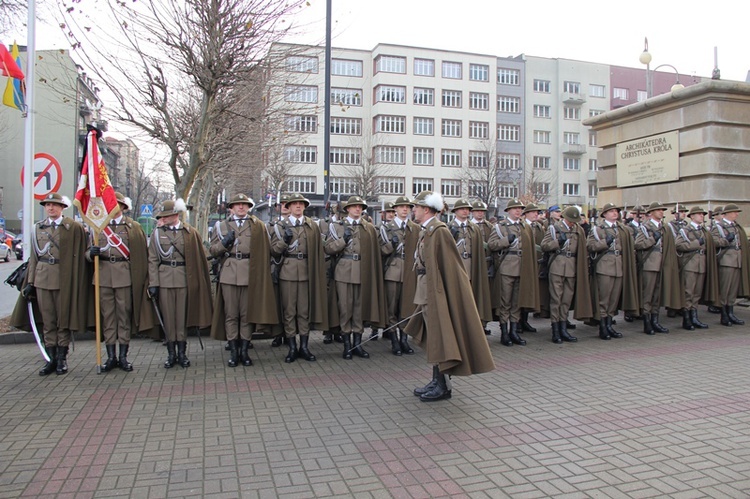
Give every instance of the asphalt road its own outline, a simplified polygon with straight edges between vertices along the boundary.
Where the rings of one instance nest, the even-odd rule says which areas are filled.
[[[12,255],[9,262],[0,261],[0,318],[6,317],[12,313],[14,307],[19,293],[16,288],[4,284],[5,279],[23,262],[15,259],[15,255]]]

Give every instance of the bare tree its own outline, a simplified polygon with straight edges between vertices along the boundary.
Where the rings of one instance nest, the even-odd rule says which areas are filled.
[[[0,0],[0,33],[5,34],[25,23],[27,15],[27,1],[23,0]]]
[[[62,4],[63,27],[80,56],[115,99],[114,119],[133,125],[167,149],[166,164],[174,180],[177,196],[185,198],[194,208],[193,220],[196,225],[207,215],[209,194],[215,192],[215,179],[212,173],[220,151],[232,144],[236,132],[224,126],[231,121],[232,111],[245,97],[237,92],[258,68],[271,43],[285,35],[288,29],[284,19],[301,5],[302,1],[270,0],[147,0],[139,2],[107,0],[96,4],[96,18],[87,14],[79,2]]]
[[[509,186],[519,187],[523,176],[519,159],[515,162],[502,157],[494,139],[490,139],[478,141],[462,172],[462,181],[467,187],[467,194],[469,198],[481,200],[489,205],[498,203],[502,199],[507,199],[504,187]]]
[[[553,178],[552,171],[536,169],[532,167],[526,169],[524,188],[520,196],[520,200],[524,203],[545,204],[549,201],[552,188],[551,182]]]

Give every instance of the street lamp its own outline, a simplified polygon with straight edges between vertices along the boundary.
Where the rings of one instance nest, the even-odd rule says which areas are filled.
[[[662,64],[651,70],[650,68],[650,64],[652,57],[648,50],[648,41],[645,37],[644,45],[644,49],[642,53],[639,57],[639,61],[646,66],[646,85],[647,97],[650,98],[653,96],[653,73],[663,67],[669,67],[676,73],[676,83],[671,87],[670,91],[673,92],[684,88],[684,85],[681,84],[679,80],[679,73],[675,67],[669,64]]]

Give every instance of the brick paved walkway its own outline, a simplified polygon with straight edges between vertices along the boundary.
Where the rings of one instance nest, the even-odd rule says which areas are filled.
[[[644,336],[638,322],[617,324],[625,339],[598,341],[595,328],[578,326],[578,344],[552,345],[546,320],[533,321],[541,332],[525,334],[528,346],[501,347],[497,331],[489,338],[498,369],[490,374],[453,380],[454,398],[434,404],[421,403],[410,391],[428,380],[431,372],[422,354],[394,358],[384,340],[367,344],[371,360],[343,361],[339,344],[323,345],[319,334],[310,342],[319,362],[283,364],[286,347],[270,348],[270,341],[257,341],[251,368],[227,368],[223,344],[209,340],[203,353],[194,337],[190,339],[191,369],[163,369],[164,349],[159,343],[135,339],[130,349],[135,371],[95,374],[93,341],[78,341],[67,376],[39,377],[40,357],[33,344],[0,345],[0,497],[358,497],[529,497],[749,497],[750,485],[750,326],[720,327],[717,316],[702,312],[701,317],[712,328],[703,332],[681,331],[677,318],[661,320],[672,330],[667,335]],[[736,314],[750,322],[750,311],[737,307]]]

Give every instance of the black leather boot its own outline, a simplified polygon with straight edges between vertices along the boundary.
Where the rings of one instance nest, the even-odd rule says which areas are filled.
[[[701,322],[698,318],[698,314],[697,309],[692,309],[688,312],[690,313],[690,318],[693,325],[696,329],[706,329],[710,327],[706,324]]]
[[[531,326],[528,322],[528,320],[529,312],[521,312],[520,331],[518,332],[537,332],[537,329]]]
[[[659,314],[657,313],[652,313],[651,316],[651,323],[653,328],[655,332],[660,333],[668,333],[669,329],[663,326],[659,323]]]
[[[721,324],[725,326],[732,326],[733,324],[731,320],[729,318],[728,313],[729,307],[725,305],[721,307]]]
[[[229,340],[230,350],[230,355],[227,363],[228,367],[235,367],[238,365],[239,357],[238,349],[237,340]]]
[[[326,344],[331,344],[333,341],[333,337],[332,333],[328,332],[325,332],[324,335],[323,343]]]
[[[164,368],[171,368],[175,365],[176,361],[175,350],[175,342],[167,342],[166,346],[168,352],[168,356],[164,364]]]
[[[225,343],[224,350],[227,351],[231,351],[231,347],[230,343],[232,342],[228,341]]]
[[[602,317],[599,321],[599,338],[603,340],[609,340],[612,338],[611,337],[608,332],[606,325],[606,318]]]
[[[353,345],[354,349],[353,351],[354,355],[356,355],[361,358],[365,358],[365,359],[370,357],[369,353],[364,350],[361,345],[362,333],[353,333]]]
[[[392,334],[390,337],[392,353],[396,356],[402,356],[402,352],[400,343],[397,331],[396,334]]]
[[[342,334],[344,349],[343,354],[343,359],[348,360],[352,360],[351,341],[351,334]]]
[[[177,347],[177,362],[181,367],[186,368],[191,365],[190,361],[186,355],[186,341],[176,341]]]
[[[46,376],[56,371],[57,363],[57,346],[46,346],[45,349],[50,360],[46,362],[42,369],[38,372],[40,376]]]
[[[643,330],[644,334],[650,335],[654,335],[655,333],[652,326],[649,315],[647,314],[642,315],[643,321]]]
[[[285,363],[293,363],[296,359],[298,355],[296,336],[287,337],[288,350],[288,354],[285,358]]]
[[[369,337],[369,341],[378,341],[379,335],[378,331],[374,329],[372,329],[370,334]]]
[[[730,321],[734,324],[740,325],[744,325],[745,321],[738,318],[734,315],[734,306],[728,306],[728,317]]]
[[[515,323],[511,322],[509,332],[509,338],[512,343],[518,345],[525,346],[527,342],[521,338],[518,334],[519,330],[519,323]]]
[[[118,364],[120,368],[124,371],[129,372],[133,371],[133,365],[128,361],[127,357],[129,349],[129,345],[120,344],[119,349],[119,357]]]
[[[607,331],[610,337],[615,338],[623,338],[622,334],[614,330],[612,326],[613,322],[613,318],[611,316],[607,316],[605,323],[606,325]]]
[[[563,342],[560,336],[560,323],[558,322],[553,322],[551,323],[552,333],[552,342],[556,344],[562,344]]]
[[[624,315],[624,320],[627,322],[633,322],[634,320],[634,316],[628,312],[625,312]]]
[[[683,314],[682,327],[684,330],[693,331],[695,330],[695,326],[693,325],[692,320],[690,313],[686,310]]]
[[[575,330],[577,326],[573,323],[569,322],[571,321],[566,320],[565,323],[567,331],[568,330]]]
[[[284,340],[283,335],[284,334],[274,337],[274,338],[271,344],[272,347],[277,347],[281,346]]]
[[[68,370],[67,359],[68,347],[57,346],[57,358],[56,375],[62,375],[67,374]]]
[[[513,342],[510,340],[508,332],[508,326],[505,322],[500,324],[501,332],[501,344],[509,347],[513,346]]]
[[[445,399],[450,399],[452,390],[448,388],[448,384],[447,375],[439,373],[434,387],[429,391],[421,395],[420,396],[420,400],[426,402],[438,401]]]
[[[437,384],[437,380],[440,375],[439,368],[436,364],[433,367],[433,375],[432,379],[428,384],[423,387],[419,388],[415,388],[413,392],[415,396],[420,396],[432,390]]]
[[[243,366],[252,366],[252,360],[249,355],[248,349],[251,341],[242,339],[240,343],[240,360]]]
[[[721,312],[721,307],[713,306],[714,305],[710,305],[706,308],[709,313],[720,314]]]
[[[116,344],[111,345],[107,344],[105,346],[107,354],[107,359],[101,367],[101,371],[108,372],[117,367],[117,361]]]
[[[561,339],[565,342],[577,342],[577,337],[572,336],[568,333],[566,321],[560,321],[559,324],[559,330]]]
[[[338,343],[343,343],[344,341],[344,334],[340,333],[336,333],[335,335],[334,333],[334,341]]]
[[[300,346],[298,356],[309,362],[313,362],[316,361],[316,357],[310,352],[309,347],[309,335],[300,335]]]
[[[671,308],[667,308],[667,317],[672,318],[676,317],[677,313],[677,311],[676,310]],[[657,330],[657,332],[661,332],[659,331]]]
[[[411,347],[408,342],[408,335],[404,331],[399,328],[397,333],[400,333],[400,348],[403,354],[410,355],[414,355],[414,351]],[[395,331],[393,335],[396,335]]]

